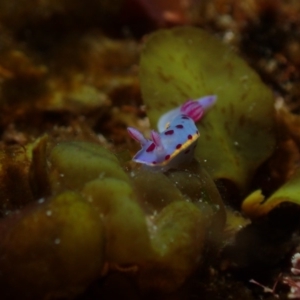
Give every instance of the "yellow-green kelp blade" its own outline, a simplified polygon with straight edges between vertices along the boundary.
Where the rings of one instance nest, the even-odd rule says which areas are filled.
[[[288,202],[300,205],[300,169],[298,169],[292,178],[288,181],[275,192],[267,199],[264,197],[261,190],[256,190],[246,198],[242,204],[242,212],[246,215],[253,218],[259,217],[263,216],[267,214],[281,203]]]
[[[218,40],[201,29],[189,27],[181,27],[168,30],[162,30],[150,35],[145,44],[141,55],[140,68],[140,77],[142,93],[151,125],[155,129],[158,120],[162,114],[180,105],[188,99],[194,99],[207,95],[215,94],[218,98],[217,103],[197,125],[200,131],[200,137],[195,154],[214,179],[226,178],[232,181],[240,188],[244,188],[258,166],[272,153],[275,142],[273,127],[273,118],[274,112],[272,95],[270,91],[262,82],[258,75],[240,58]]]

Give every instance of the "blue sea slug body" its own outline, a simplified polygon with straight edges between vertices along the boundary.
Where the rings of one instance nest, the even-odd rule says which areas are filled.
[[[158,132],[151,130],[151,139],[145,138],[141,132],[134,128],[128,126],[128,131],[131,137],[140,143],[143,148],[133,157],[133,161],[153,167],[166,169],[174,168],[183,163],[188,162],[192,159],[197,140],[200,135],[195,123],[201,119],[209,108],[213,106],[216,101],[216,95],[209,95],[196,100],[188,100],[182,105],[162,115],[158,121]]]

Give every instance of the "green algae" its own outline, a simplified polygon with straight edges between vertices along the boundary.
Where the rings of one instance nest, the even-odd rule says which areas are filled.
[[[164,173],[155,172],[145,169],[141,169],[135,172],[132,178],[135,191],[142,206],[149,214],[156,214],[172,203],[177,202],[190,202],[196,205],[203,214],[202,218],[206,219],[204,223],[207,230],[211,235],[211,239],[215,241],[219,239],[221,233],[225,223],[226,215],[224,205],[220,195],[214,183],[210,177],[197,161],[193,161],[189,166],[188,164],[184,170],[175,170]]]
[[[243,201],[242,206],[242,212],[246,215],[250,217],[255,218],[260,217],[266,215],[275,208],[281,204],[286,203],[293,203],[300,206],[300,170],[298,169],[292,177],[283,185],[270,196],[266,200],[263,195],[261,190],[257,190],[252,193]]]
[[[25,299],[40,299],[47,294],[54,294],[74,292],[81,292],[83,288],[94,280],[102,269],[104,261],[104,232],[101,219],[92,206],[85,201],[80,195],[73,192],[65,192],[44,202],[36,203],[28,207],[18,214],[13,215],[0,223],[0,228],[2,239],[0,250],[1,256],[1,281],[2,291],[10,297],[15,293]]]
[[[194,161],[183,170],[173,170],[166,173],[159,173],[144,169],[135,171],[133,177],[134,186],[139,200],[150,216],[148,221],[152,247],[154,254],[141,268],[138,280],[142,288],[148,290],[161,290],[168,292],[176,290],[203,262],[203,260],[214,260],[214,250],[220,247],[222,233],[226,216],[223,202],[212,180],[198,162]],[[211,250],[209,254],[203,251],[206,246]]]
[[[142,169],[135,171],[134,175],[132,179],[135,191],[139,200],[141,204],[148,213],[152,214],[160,211],[167,205],[173,202],[178,201],[183,201],[184,199],[182,194],[172,183],[164,173],[158,172],[153,172],[146,169]]]
[[[158,290],[166,292],[174,291],[183,284],[186,280],[201,263],[203,258],[201,254],[205,246],[206,230],[205,218],[200,210],[193,203],[179,201],[175,201],[164,208],[153,220],[153,224],[155,227],[155,231],[152,236],[151,242],[155,255],[152,260],[148,261],[145,265],[141,267],[139,279],[140,286],[145,290]]]
[[[204,224],[206,227],[207,238],[210,242],[211,245],[220,246],[222,233],[226,220],[226,210],[223,201],[215,184],[212,179],[200,163],[195,160],[183,170],[171,171],[166,174],[169,179],[178,190],[179,190],[186,200],[190,201],[197,206],[202,213],[205,220]]]
[[[6,291],[15,290],[17,295],[22,295],[24,291],[35,291],[25,296],[29,299],[58,294],[79,293],[92,282],[102,277],[105,271],[132,272],[135,282],[142,291],[172,292],[181,287],[188,278],[206,262],[213,261],[221,244],[226,217],[224,204],[212,179],[229,179],[242,189],[246,187],[257,168],[273,151],[274,143],[273,120],[273,102],[271,94],[258,77],[243,61],[212,37],[199,29],[182,27],[167,31],[160,31],[150,36],[143,49],[140,69],[142,90],[150,120],[154,127],[160,115],[189,99],[215,93],[218,97],[217,103],[198,125],[201,135],[196,153],[196,160],[180,169],[160,173],[145,169],[132,169],[129,174],[126,170],[124,160],[119,161],[114,154],[100,145],[82,141],[63,141],[55,142],[46,136],[28,146],[23,158],[26,171],[23,175],[29,184],[28,202],[45,196],[44,204],[34,203],[0,222],[0,228],[5,238],[0,250],[4,259],[0,263],[5,279]]]
[[[142,94],[151,125],[155,128],[159,117],[167,111],[177,107],[188,99],[195,99],[206,95],[215,94],[218,98],[217,103],[197,125],[201,134],[195,156],[209,172],[213,179],[229,179],[242,189],[246,187],[258,166],[271,155],[275,144],[273,124],[274,120],[273,98],[271,92],[262,82],[257,74],[240,58],[227,47],[204,31],[200,29],[189,27],[180,27],[175,29],[157,31],[149,36],[142,51],[140,65],[140,77]]]
[[[5,292],[9,295],[24,296],[24,299],[39,299],[44,296],[77,294],[84,290],[91,282],[99,278],[111,268],[120,272],[134,269],[136,282],[142,290],[154,289],[163,292],[175,291],[195,272],[208,257],[206,250],[219,245],[225,220],[224,207],[215,185],[199,164],[194,162],[183,170],[173,170],[167,173],[154,172],[150,170],[132,170],[130,174],[125,172],[115,155],[100,145],[81,141],[65,141],[55,142],[46,135],[28,146],[25,154],[27,165],[27,179],[34,198],[45,196],[16,212],[1,220],[0,227],[4,242],[0,245],[0,264]],[[214,255],[210,254],[208,259],[213,259]]]
[[[106,178],[104,179],[96,179],[87,183],[82,190],[84,196],[96,209],[102,217],[106,228],[106,258],[108,262],[124,265],[135,264],[139,264],[150,258],[152,254],[145,215],[141,208],[138,204],[133,193],[131,186],[127,183],[118,179],[112,178]]]
[[[67,142],[61,142],[54,146],[48,158],[48,162],[50,166],[49,171],[49,178],[52,190],[59,190],[67,188],[74,190],[80,190],[86,182],[95,179],[99,177],[103,178],[108,177],[118,178],[126,181],[128,177],[119,164],[117,158],[111,153],[104,148],[98,145],[90,143],[78,141],[71,141]]]

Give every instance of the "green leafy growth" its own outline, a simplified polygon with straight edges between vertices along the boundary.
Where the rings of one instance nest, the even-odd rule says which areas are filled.
[[[99,215],[90,204],[85,201],[80,195],[72,192],[65,192],[42,203],[35,203],[18,214],[11,215],[0,223],[1,238],[0,254],[2,258],[0,263],[1,273],[1,289],[5,299],[43,299],[48,294],[61,295],[80,292],[97,277],[103,268],[104,260],[104,229]]]
[[[152,254],[148,232],[147,228],[145,215],[135,198],[132,189],[130,185],[124,181],[113,178],[106,178],[102,179],[96,179],[87,183],[83,189],[82,192],[86,199],[88,199],[99,213],[103,217],[106,229],[106,251],[107,255],[106,259],[110,262],[125,265],[140,263],[150,258]]]
[[[151,240],[151,245],[154,255],[140,270],[139,282],[142,289],[151,290],[156,289],[168,292],[176,290],[193,272],[204,261],[215,260],[215,249],[219,248],[225,221],[225,212],[223,203],[215,185],[212,180],[198,162],[194,161],[183,170],[172,170],[166,173],[156,172],[146,169],[137,170],[132,178],[137,196],[142,206],[149,213],[148,224]],[[210,252],[202,251],[209,248]]]
[[[117,158],[110,152],[99,145],[80,141],[65,141],[54,144],[45,136],[26,149],[32,161],[32,167],[27,166],[27,173],[35,194],[48,196],[32,203],[23,209],[1,220],[0,229],[2,240],[0,247],[1,288],[8,295],[7,299],[40,299],[48,297],[76,295],[83,291],[90,283],[98,279],[108,266],[120,271],[139,269],[134,275],[141,290],[157,290],[165,292],[176,291],[204,261],[216,259],[215,253],[207,250],[219,248],[225,221],[224,205],[214,183],[198,162],[194,161],[183,170],[171,170],[167,173],[157,172],[148,169],[134,170],[129,174],[123,170]]]
[[[206,220],[204,214],[193,203],[180,201],[176,201],[166,206],[157,216],[154,220],[153,236],[152,237],[152,246],[155,252],[155,257],[141,268],[138,280],[142,289],[150,290],[157,289],[167,292],[176,290],[192,273],[199,265],[202,260],[203,249],[205,244],[206,234]]]
[[[232,181],[240,188],[244,188],[256,169],[273,151],[275,140],[273,126],[273,101],[271,92],[262,82],[259,77],[245,62],[219,41],[201,29],[189,27],[181,27],[170,30],[162,30],[150,35],[141,54],[140,69],[140,77],[142,93],[152,127],[155,128],[158,120],[162,114],[182,104],[188,99],[195,99],[205,95],[216,94],[218,98],[217,103],[197,126],[201,134],[195,156],[203,164],[214,179],[226,178]]]
[[[51,184],[52,191],[64,189],[68,188],[74,190],[80,190],[86,182],[90,181],[96,178],[104,178],[109,177],[118,178],[122,180],[129,180],[126,174],[122,169],[116,157],[106,149],[96,144],[79,141],[70,141],[66,142],[61,142],[54,146],[48,158],[49,166],[49,180]]]
[[[243,213],[252,218],[263,216],[267,214],[279,205],[285,202],[288,202],[300,205],[300,169],[298,169],[291,179],[288,181],[275,192],[267,199],[262,195],[262,190],[256,190],[246,198],[242,204],[242,209]]]

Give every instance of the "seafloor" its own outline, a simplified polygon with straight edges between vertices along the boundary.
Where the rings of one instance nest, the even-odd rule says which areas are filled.
[[[235,300],[300,298],[300,283],[298,269],[300,198],[300,3],[296,0],[112,0],[43,0],[0,0],[0,299],[179,299]],[[135,127],[147,137],[161,115],[188,100],[209,94],[218,95],[217,104],[207,114],[200,125],[200,138],[193,163],[167,170],[144,168],[130,160],[140,147],[127,133],[127,126]]]

